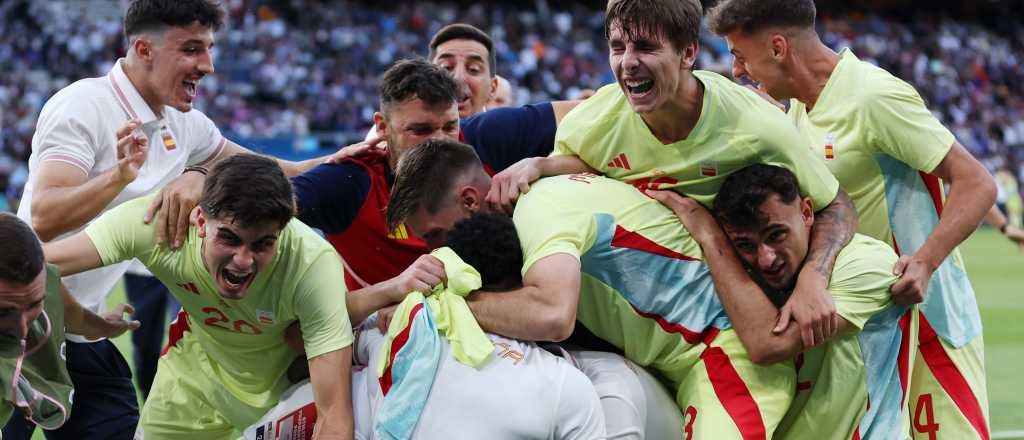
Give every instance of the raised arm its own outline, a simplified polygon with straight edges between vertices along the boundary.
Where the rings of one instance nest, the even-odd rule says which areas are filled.
[[[580,288],[580,263],[576,257],[562,252],[539,260],[530,267],[524,277],[522,288],[506,292],[477,292],[468,297],[468,303],[481,327],[486,331],[512,338],[534,341],[561,341],[568,337],[574,329]]]
[[[430,293],[433,287],[445,281],[446,277],[443,263],[434,256],[428,254],[421,256],[411,265],[398,276],[382,282],[350,292],[346,297],[346,304],[351,322],[357,325],[362,322],[370,315],[378,310],[401,302],[407,294],[413,291],[418,291],[426,295]]]
[[[81,231],[71,236],[54,242],[44,244],[43,248],[48,263],[57,265],[62,275],[66,276],[103,266],[101,257],[96,247],[85,231]]]
[[[136,310],[129,304],[120,304],[111,311],[102,315],[97,314],[88,309],[83,308],[62,284],[60,288],[64,304],[64,324],[69,332],[93,339],[117,337],[129,330],[137,330],[141,324],[138,320],[124,320],[124,313],[134,314]]]
[[[348,440],[354,438],[354,424],[352,412],[351,387],[351,379],[352,349],[351,345],[339,350],[335,350],[309,359],[310,380],[312,385],[318,417],[314,429],[314,440]]]

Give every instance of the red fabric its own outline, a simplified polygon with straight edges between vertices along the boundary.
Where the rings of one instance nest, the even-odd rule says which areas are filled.
[[[902,396],[901,404],[906,404],[907,393],[910,370],[909,355],[913,342],[910,337],[910,326],[914,309],[910,308],[903,316],[900,320],[899,324],[901,335],[901,341],[898,356],[899,379],[901,384]]]
[[[727,354],[719,347],[710,347],[701,354],[708,375],[716,395],[738,428],[744,440],[766,440],[766,429],[762,420],[760,410],[746,385],[733,366]]]
[[[406,327],[400,332],[392,342],[391,349],[389,355],[388,365],[379,381],[383,393],[386,397],[393,383],[392,370],[397,353],[401,350],[408,341],[410,331],[417,314],[422,310],[424,304],[420,303],[412,308]]]
[[[177,317],[170,325],[168,329],[168,343],[161,352],[161,357],[167,354],[170,349],[176,345],[179,340],[183,338],[185,332],[190,331],[190,327],[187,320],[188,314],[183,310],[179,310]]]
[[[942,194],[943,188],[940,179],[933,175],[922,172],[919,173],[930,194],[938,216],[941,217],[944,206],[943,207]]]
[[[702,261],[699,259],[687,256],[669,249],[635,232],[626,230],[622,226],[616,225],[616,231],[611,242],[611,246],[616,247],[634,249],[679,260],[694,261]]]
[[[920,350],[924,361],[948,396],[952,399],[961,412],[978,433],[981,439],[990,440],[990,433],[983,412],[977,399],[966,380],[943,348],[937,335],[923,314],[920,317],[919,336]]]
[[[663,317],[655,313],[643,312],[630,303],[630,305],[637,314],[645,318],[654,320],[665,332],[672,333],[681,334],[686,342],[691,344],[695,344],[702,341],[704,335],[689,329],[679,324],[669,322]],[[717,329],[713,329],[717,335]]]

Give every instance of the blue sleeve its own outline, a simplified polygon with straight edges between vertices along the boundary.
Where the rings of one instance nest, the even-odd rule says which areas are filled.
[[[546,102],[518,107],[501,108],[485,112],[462,119],[460,123],[464,138],[464,142],[474,147],[483,162],[496,172],[500,171],[525,158],[545,156],[549,155],[553,149],[556,126],[552,105]]]
[[[348,228],[357,216],[367,197],[370,187],[370,178],[366,169],[352,162],[344,162],[340,164],[322,164],[298,176],[292,178],[299,213],[298,219],[307,225],[320,229],[326,233],[342,233]]]

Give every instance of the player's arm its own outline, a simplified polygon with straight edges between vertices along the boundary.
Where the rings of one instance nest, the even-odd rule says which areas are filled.
[[[129,304],[120,304],[111,311],[102,315],[97,314],[88,309],[82,307],[62,283],[60,287],[64,304],[64,324],[69,332],[80,335],[90,339],[111,338],[119,336],[129,330],[135,330],[139,328],[140,322],[136,320],[124,320],[124,313],[134,314],[136,310]]]
[[[346,303],[350,318],[352,323],[361,323],[371,314],[381,309],[401,302],[409,292],[417,291],[429,296],[433,287],[447,280],[443,263],[433,255],[422,255],[400,274],[394,278],[360,289],[350,292],[346,297]]]
[[[985,217],[984,221],[995,228],[1008,239],[1017,244],[1021,251],[1024,251],[1024,230],[1010,223],[1006,216],[1000,211],[998,207],[994,205],[988,212]]]
[[[565,116],[573,109],[583,101],[581,100],[571,100],[567,101],[555,101],[551,102],[553,112],[556,125],[560,123]]]
[[[97,216],[129,184],[134,181],[145,159],[148,141],[144,135],[132,133],[138,125],[138,121],[129,121],[117,131],[117,166],[90,179],[83,169],[62,160],[43,160],[38,169],[31,206],[31,225],[43,242],[49,241],[59,235],[82,226]]]
[[[939,223],[923,244],[914,255],[901,257],[893,272],[901,277],[891,288],[894,301],[901,304],[911,304],[923,301],[931,275],[956,246],[971,234],[993,206],[996,196],[996,187],[993,179],[984,167],[958,142],[954,141],[948,153],[931,173],[949,184],[949,190]]]
[[[711,272],[716,291],[741,341],[748,352],[753,362],[760,365],[766,365],[789,359],[811,346],[804,344],[800,329],[796,326],[789,326],[781,332],[774,331],[781,310],[774,305],[759,285],[750,278],[728,238],[706,208],[692,199],[687,199],[672,191],[647,191],[650,195],[672,209],[684,224],[691,235],[704,249],[704,259]],[[852,325],[842,317],[837,315],[836,331],[819,342],[823,343],[849,330]],[[831,295],[826,289],[823,294]]]
[[[47,262],[58,267],[63,276],[72,275],[103,266],[101,257],[97,248],[84,230],[60,240],[44,244],[43,247]]]
[[[571,174],[588,173],[596,174],[598,173],[577,156],[573,155],[558,155],[554,156],[526,158],[516,163],[495,175],[492,180],[492,185],[485,199],[492,209],[508,214],[512,214],[516,202],[521,194],[526,194],[529,190],[530,184],[542,177]]]
[[[580,288],[580,263],[576,257],[563,253],[557,253],[538,260],[528,269],[523,279],[523,287],[508,292],[478,292],[468,296],[468,304],[481,327],[486,331],[512,338],[534,341],[561,341],[568,337],[574,329]]]
[[[352,439],[354,435],[354,425],[352,412],[351,389],[351,369],[352,347],[350,345],[344,348],[319,355],[308,360],[310,376],[318,416],[314,430],[313,438],[319,440]]]

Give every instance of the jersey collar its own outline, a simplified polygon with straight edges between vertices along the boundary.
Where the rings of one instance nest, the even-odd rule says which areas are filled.
[[[133,119],[138,119],[142,124],[146,124],[155,121],[159,119],[152,110],[146,103],[138,91],[128,78],[123,69],[122,63],[125,59],[121,58],[116,61],[107,76],[118,102],[125,111],[127,115]]]

